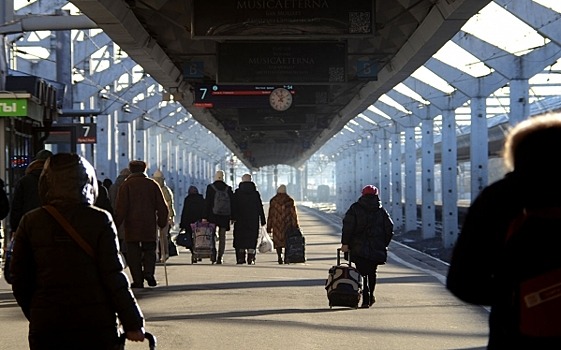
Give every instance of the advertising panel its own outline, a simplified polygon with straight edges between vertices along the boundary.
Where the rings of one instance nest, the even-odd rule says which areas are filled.
[[[193,5],[192,30],[192,37],[210,39],[256,38],[266,36],[284,36],[315,38],[334,36],[341,37],[371,36],[374,34],[373,23],[375,5],[373,0],[236,0],[195,0]]]
[[[343,83],[347,81],[347,50],[346,43],[337,41],[281,41],[277,42],[227,42],[218,44],[218,59],[217,80],[219,84],[323,84]]]

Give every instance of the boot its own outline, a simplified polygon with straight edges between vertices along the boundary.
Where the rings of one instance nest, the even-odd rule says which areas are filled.
[[[252,253],[248,253],[248,257],[247,261],[248,265],[255,265],[255,253],[251,254]]]
[[[246,260],[245,259],[245,250],[236,250],[236,254],[237,264],[245,264]]]
[[[283,259],[282,248],[276,248],[277,255],[278,259],[278,264],[282,264],[284,263]]]

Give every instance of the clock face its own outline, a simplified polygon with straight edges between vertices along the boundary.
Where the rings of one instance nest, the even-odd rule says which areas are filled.
[[[275,88],[269,96],[269,101],[272,108],[278,111],[284,111],[288,109],[292,104],[293,99],[292,95],[290,91],[284,88]]]

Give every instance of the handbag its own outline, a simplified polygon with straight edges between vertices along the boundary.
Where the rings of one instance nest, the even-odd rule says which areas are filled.
[[[182,229],[178,234],[175,239],[175,241],[176,245],[181,246],[187,248],[192,248],[192,235],[188,234]]]
[[[12,238],[5,252],[4,259],[3,274],[5,279],[8,284],[12,283],[10,271],[10,265],[11,261],[14,242],[14,239]]]
[[[258,250],[261,253],[273,252],[273,242],[269,235],[263,227],[261,227],[260,230],[260,235],[259,239]]]

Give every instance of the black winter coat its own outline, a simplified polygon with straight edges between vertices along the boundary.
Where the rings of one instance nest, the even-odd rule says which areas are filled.
[[[192,234],[192,229],[190,224],[202,220],[205,203],[204,197],[198,193],[192,193],[185,197],[184,201],[181,215],[181,219],[179,227],[182,229],[185,229],[185,232],[190,235]]]
[[[539,343],[539,339],[523,337],[519,332],[509,302],[512,291],[500,278],[505,272],[503,257],[507,231],[511,221],[519,215],[524,208],[561,207],[561,186],[557,185],[559,174],[539,172],[535,178],[525,178],[514,171],[483,189],[470,206],[454,249],[447,278],[447,287],[455,296],[468,303],[491,306],[489,321],[489,340],[488,349],[561,349],[561,338]],[[559,248],[561,244],[561,236],[558,231],[549,234],[545,231],[536,232],[536,240],[527,246],[527,250],[517,259],[508,263],[509,273],[518,279],[524,272],[528,261],[540,261],[547,257],[559,264],[561,259]]]
[[[233,195],[232,188],[222,181],[218,180],[211,184],[207,185],[205,196],[205,207],[203,213],[203,218],[207,220],[208,222],[216,224],[217,227],[221,227],[226,229],[226,231],[230,231],[230,223],[231,215],[218,215],[214,214],[212,210],[214,202],[215,191],[212,187],[213,184],[217,189],[222,191],[227,188],[228,193],[230,197],[231,203],[231,209],[233,206]]]
[[[87,331],[95,339],[103,334],[111,336],[117,333],[117,315],[126,331],[139,329],[144,326],[143,316],[129,287],[129,282],[118,252],[116,229],[109,213],[93,206],[97,190],[93,166],[75,166],[49,171],[49,162],[57,162],[59,155],[54,155],[47,162],[45,173],[40,178],[39,190],[43,203],[52,205],[63,215],[95,252],[95,258],[90,257],[45,209],[37,208],[24,215],[16,232],[11,267],[13,293],[24,314],[30,322],[30,334],[70,334]]]
[[[342,236],[341,243],[349,246],[351,253],[351,260],[356,256],[364,258],[377,265],[386,263],[387,257],[387,248],[390,243],[393,236],[393,223],[387,211],[382,207],[378,196],[374,195],[362,195],[359,200],[350,206],[343,219]]]
[[[233,247],[237,249],[256,249],[260,226],[266,225],[266,219],[260,194],[257,190],[254,182],[241,182],[236,190],[234,194],[234,202],[232,219],[235,221],[233,234],[234,236]]]
[[[10,228],[12,232],[15,232],[23,215],[33,209],[37,208],[41,205],[39,195],[38,188],[39,178],[42,171],[45,160],[36,160],[31,162],[25,172],[25,174],[16,184],[14,191],[11,205],[10,220]]]
[[[98,195],[94,205],[100,208],[108,211],[112,216],[112,218],[114,214],[111,202],[109,197],[108,190],[104,187],[102,182],[98,180]]]

